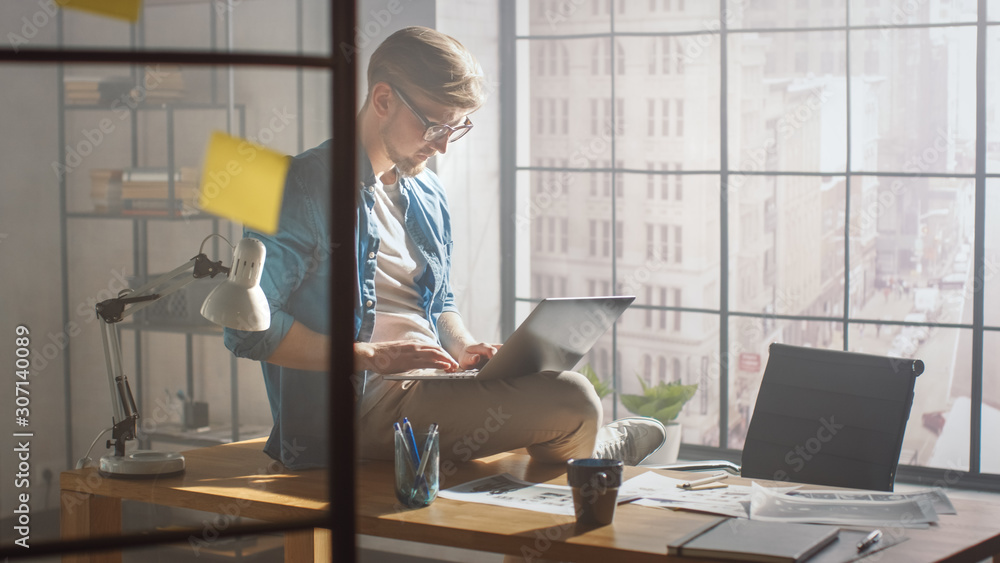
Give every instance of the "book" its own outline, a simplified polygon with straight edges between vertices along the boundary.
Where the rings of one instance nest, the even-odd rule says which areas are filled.
[[[672,555],[768,563],[799,563],[812,556],[837,539],[839,531],[838,527],[806,524],[763,522],[739,518],[727,518],[707,525],[668,544],[668,553]]]

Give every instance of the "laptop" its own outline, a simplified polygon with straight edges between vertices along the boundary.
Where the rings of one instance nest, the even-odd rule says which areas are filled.
[[[616,321],[634,300],[634,295],[580,298],[548,298],[541,301],[500,348],[496,354],[479,369],[450,372],[438,369],[417,369],[382,377],[389,380],[469,379],[484,380],[508,378],[548,371],[564,371],[573,369],[582,357],[587,354],[597,341]]]

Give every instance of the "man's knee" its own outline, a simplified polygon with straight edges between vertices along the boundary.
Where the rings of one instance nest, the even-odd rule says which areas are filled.
[[[603,417],[603,406],[600,398],[587,378],[578,372],[565,371],[557,374],[554,381],[557,387],[551,394],[559,399],[559,403],[569,412],[580,417],[585,421],[595,421],[599,423]]]

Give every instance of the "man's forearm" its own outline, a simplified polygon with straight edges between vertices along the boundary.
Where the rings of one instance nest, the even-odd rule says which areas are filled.
[[[464,324],[464,322],[459,314],[452,312],[446,312],[441,314],[438,320],[438,329],[442,345],[449,354],[458,359],[463,351],[467,347],[477,342],[473,337]]]
[[[316,371],[327,371],[329,367],[329,355],[330,341],[329,336],[315,332],[299,322],[295,321],[276,349],[267,360],[267,362],[289,368]]]

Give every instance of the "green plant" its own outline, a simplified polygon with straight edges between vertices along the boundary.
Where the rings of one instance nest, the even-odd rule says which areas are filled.
[[[606,396],[612,393],[613,389],[604,382],[600,380],[591,366],[587,363],[579,372],[586,377],[592,384],[599,397],[603,399]]]
[[[643,395],[621,394],[621,402],[631,412],[641,416],[651,417],[665,424],[674,420],[679,414],[685,403],[693,397],[698,388],[698,384],[686,385],[682,384],[678,381],[648,386],[642,378],[637,376],[643,389]]]

